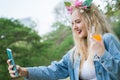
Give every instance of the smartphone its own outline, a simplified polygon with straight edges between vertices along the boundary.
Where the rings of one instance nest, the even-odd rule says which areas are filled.
[[[12,50],[8,48],[5,50],[7,50],[7,54],[9,59],[11,60],[10,64],[13,65],[13,69],[11,69],[15,71],[15,73],[14,75],[17,77],[18,77],[18,72],[13,58],[12,54]]]

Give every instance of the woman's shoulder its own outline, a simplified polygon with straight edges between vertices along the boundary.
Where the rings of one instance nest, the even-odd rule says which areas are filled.
[[[116,36],[114,34],[110,33],[105,33],[105,35],[104,33],[102,37],[103,39],[103,40],[108,42],[112,40],[118,40]]]
[[[105,33],[102,37],[106,48],[107,47],[114,45],[113,44],[119,48],[120,46],[120,42],[116,36],[114,34],[110,33]]]
[[[104,34],[103,35],[103,39],[109,39],[115,37],[115,35],[111,33],[106,33]]]

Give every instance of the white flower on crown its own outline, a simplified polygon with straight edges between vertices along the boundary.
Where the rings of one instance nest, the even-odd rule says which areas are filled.
[[[82,9],[80,9],[80,13],[83,13],[85,11]]]

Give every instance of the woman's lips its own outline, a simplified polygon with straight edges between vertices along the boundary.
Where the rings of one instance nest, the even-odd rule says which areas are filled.
[[[79,34],[83,31],[81,30],[77,31],[78,33]]]

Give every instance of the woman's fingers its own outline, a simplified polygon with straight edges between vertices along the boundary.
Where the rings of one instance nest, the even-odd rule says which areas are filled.
[[[18,65],[16,65],[17,70],[20,70],[20,66]]]
[[[16,72],[12,70],[9,71],[10,74],[14,74]]]
[[[15,74],[14,76],[15,73],[16,72],[12,70],[13,66],[14,65],[10,65],[8,68],[10,76],[13,78],[16,78]]]
[[[10,64],[11,60],[7,60],[8,68],[9,73],[12,78],[17,78],[15,75],[15,71],[13,69],[14,66]],[[21,67],[17,65],[16,67],[18,71],[20,68]]]
[[[17,77],[13,74],[11,74],[9,75],[13,78],[15,78]]]
[[[11,59],[7,60],[7,63],[10,67],[11,63],[10,65],[11,60],[9,60]]]
[[[9,74],[13,76],[14,75],[15,77],[14,73],[16,72],[12,70],[13,66],[14,65],[10,65],[8,68],[9,72]]]
[[[12,70],[13,66],[14,65],[9,65],[8,70]]]

